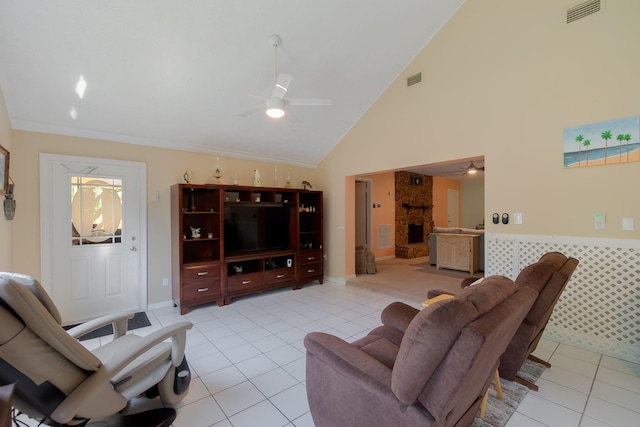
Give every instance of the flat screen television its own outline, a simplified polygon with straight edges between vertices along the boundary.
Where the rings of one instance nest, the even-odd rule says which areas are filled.
[[[245,254],[254,252],[284,250],[289,249],[289,207],[281,204],[249,203],[242,203],[238,204],[226,204],[224,210],[224,251],[226,256]]]

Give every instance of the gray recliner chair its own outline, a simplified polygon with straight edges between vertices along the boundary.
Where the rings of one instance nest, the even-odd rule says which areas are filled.
[[[130,400],[139,396],[159,397],[164,405],[175,405],[188,394],[190,374],[184,352],[186,341],[186,331],[193,326],[188,322],[180,322],[163,328],[144,337],[126,333],[128,320],[134,313],[115,314],[90,321],[66,331],[61,326],[61,317],[56,307],[40,283],[30,276],[12,273],[0,273],[0,380],[0,385],[16,383],[13,406],[30,417],[52,426],[82,426],[90,419],[103,418],[127,410]],[[112,323],[114,331],[113,340],[91,351],[78,342],[77,338],[91,331]],[[141,418],[134,421],[138,425],[167,426],[175,417],[175,410],[171,409],[172,415],[160,414],[164,421],[158,420],[158,413],[148,415],[146,422]]]

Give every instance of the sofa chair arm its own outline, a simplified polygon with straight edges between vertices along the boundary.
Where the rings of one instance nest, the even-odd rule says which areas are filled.
[[[466,288],[475,282],[481,279],[477,278],[479,277],[475,277],[471,276],[464,279],[462,281],[460,285],[462,290]]]
[[[412,320],[419,312],[419,310],[404,303],[399,302],[395,302],[388,305],[381,314],[381,318],[383,325],[396,328],[397,329],[404,333]]]
[[[391,377],[392,371],[382,363],[358,348],[335,336],[321,332],[311,332],[305,336],[304,343],[308,353],[314,356],[326,365],[332,366],[342,375],[351,377],[357,382],[366,383],[368,387],[372,387],[380,393],[387,394],[392,394],[391,389]]]
[[[100,328],[111,324],[114,331],[114,339],[118,338],[126,334],[128,327],[128,320],[134,317],[134,312],[122,312],[103,316],[86,322],[69,329],[67,333],[76,339],[86,334],[94,331]]]
[[[138,357],[155,346],[170,338],[172,339],[172,362],[175,367],[179,366],[184,356],[184,349],[186,342],[186,331],[193,326],[190,322],[184,321],[169,325],[146,336],[134,342],[128,342],[126,347],[124,347],[119,351],[114,352],[112,356],[107,360],[103,362],[108,375],[112,378]]]
[[[123,408],[127,402],[126,398],[116,391],[111,384],[110,380],[137,358],[155,346],[170,338],[172,339],[172,356],[180,359],[172,360],[174,367],[179,365],[184,355],[184,346],[186,342],[186,331],[192,327],[192,323],[184,321],[176,323],[163,328],[133,342],[129,340],[119,351],[115,351],[109,359],[103,362],[99,369],[95,372],[65,398],[51,414],[51,418],[59,423],[66,424],[70,422],[80,409],[87,406],[98,407],[104,411],[104,417]]]

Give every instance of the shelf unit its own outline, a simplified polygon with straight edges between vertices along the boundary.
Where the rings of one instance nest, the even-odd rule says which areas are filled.
[[[296,272],[299,281],[308,281],[317,280],[323,284],[323,267],[324,263],[323,246],[323,201],[322,192],[310,191],[303,191],[299,193],[298,220],[299,251],[298,255]]]
[[[179,305],[182,315],[195,306],[216,302],[220,306],[231,303],[233,298],[287,286],[298,289],[304,284],[316,280],[323,283],[323,227],[322,192],[297,189],[239,186],[207,184],[203,185],[177,184],[171,187],[172,237],[172,291],[174,304]],[[288,209],[288,222],[285,226],[288,238],[281,249],[259,250],[251,252],[225,254],[224,221],[225,206],[238,205],[249,207],[266,206]],[[200,237],[194,236],[191,228],[200,230]]]
[[[172,260],[172,292],[174,301],[179,302],[183,315],[190,307],[210,302],[222,301],[223,293],[221,278],[221,258],[223,251],[220,190],[192,184],[172,186],[171,193]]]

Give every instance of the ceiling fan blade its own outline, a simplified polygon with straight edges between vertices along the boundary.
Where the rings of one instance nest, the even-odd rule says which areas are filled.
[[[287,99],[286,102],[287,105],[298,106],[332,106],[332,99],[306,98],[298,98],[296,99]]]
[[[283,99],[293,78],[291,75],[280,73],[276,81],[273,92],[271,98],[278,98]]]
[[[246,117],[265,108],[265,106],[263,105],[257,105],[257,106],[250,108],[250,109],[240,113],[236,116],[241,117]]]

